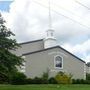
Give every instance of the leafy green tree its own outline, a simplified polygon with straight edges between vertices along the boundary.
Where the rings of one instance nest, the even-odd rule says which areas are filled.
[[[6,78],[6,76],[9,81],[10,79],[10,77],[14,74],[12,73],[17,72],[17,66],[23,65],[22,64],[23,59],[19,56],[17,56],[11,53],[10,50],[14,50],[18,48],[19,46],[16,41],[16,40],[11,38],[11,36],[12,36],[16,35],[14,34],[10,31],[11,30],[7,28],[5,24],[6,23],[1,14],[0,15],[0,80],[5,80],[4,77]]]
[[[22,84],[26,84],[27,82],[26,83],[27,77],[23,74],[25,73],[17,72],[12,76],[11,80],[11,84],[19,85]]]

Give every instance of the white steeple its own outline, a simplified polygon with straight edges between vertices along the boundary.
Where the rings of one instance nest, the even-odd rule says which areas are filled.
[[[44,48],[49,48],[55,46],[56,46],[56,40],[54,36],[54,30],[50,29],[47,30],[47,35],[45,39],[44,40]]]
[[[48,48],[52,47],[56,45],[56,40],[54,36],[54,29],[53,31],[52,26],[51,15],[51,11],[50,0],[49,1],[49,28],[46,32],[46,34],[47,34],[45,39],[44,40],[44,48]]]

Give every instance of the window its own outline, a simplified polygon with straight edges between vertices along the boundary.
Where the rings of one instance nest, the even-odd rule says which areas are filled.
[[[51,32],[51,36],[53,36],[53,32]]]
[[[62,67],[63,69],[63,61],[61,56],[55,56],[55,60],[54,64],[55,68],[61,69]]]

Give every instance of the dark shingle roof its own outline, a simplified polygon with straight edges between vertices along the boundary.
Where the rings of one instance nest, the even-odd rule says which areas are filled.
[[[51,47],[46,49],[36,51],[23,54],[24,55],[28,55],[36,53],[41,52],[52,49],[57,48],[59,48],[63,50],[71,55],[81,61],[85,63],[86,63],[86,62],[73,54],[63,48],[59,46],[53,46],[55,47]]]
[[[43,39],[39,39],[39,40],[30,41],[21,43],[19,43],[19,45],[31,43],[41,41],[43,41]]]

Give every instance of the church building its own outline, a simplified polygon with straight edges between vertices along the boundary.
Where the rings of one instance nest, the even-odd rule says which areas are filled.
[[[20,71],[24,73],[25,73],[26,76],[30,78],[33,78],[37,76],[37,77],[41,77],[43,73],[48,71],[49,75],[49,77],[54,77],[57,73],[61,71],[67,73],[67,74],[71,74],[73,79],[86,79],[86,73],[90,72],[90,67],[87,66],[85,62],[86,61],[84,61],[71,53],[63,48],[59,45],[57,45],[56,40],[56,38],[54,36],[54,31],[55,30],[51,29],[51,17],[50,2],[49,3],[49,27],[50,29],[47,30],[46,33],[47,34],[45,38],[43,39],[37,40],[21,43],[19,44],[22,46],[15,51],[12,52],[15,54],[23,57],[25,61],[23,64],[25,65],[23,66],[22,67]]]
[[[23,64],[25,65],[23,66],[22,67],[20,71],[24,73],[25,73],[26,76],[30,78],[33,78],[37,76],[38,77],[42,76],[43,72],[47,72],[47,69],[49,73],[49,77],[54,77],[57,73],[61,71],[67,73],[67,74],[71,74],[73,77],[71,78],[78,79],[85,79],[86,77],[86,72],[88,71],[88,67],[86,65],[85,61],[84,61],[71,53],[60,46],[56,44],[56,38],[54,36],[54,30],[51,29],[47,30],[47,34],[46,38],[38,40],[32,41],[21,43],[19,44],[22,46],[15,51],[12,52],[15,53],[15,54],[23,57],[25,61]]]

